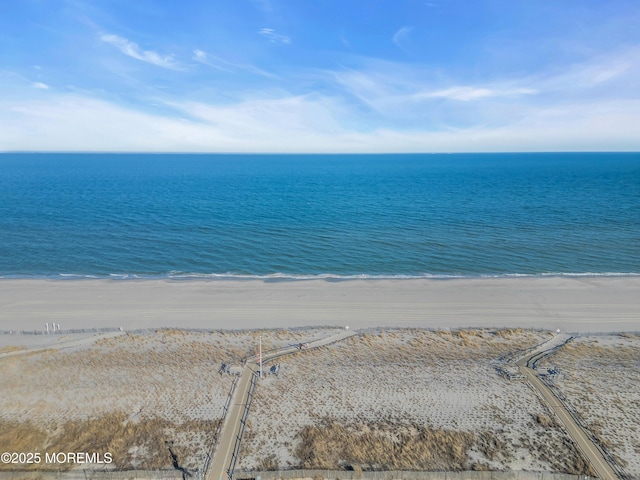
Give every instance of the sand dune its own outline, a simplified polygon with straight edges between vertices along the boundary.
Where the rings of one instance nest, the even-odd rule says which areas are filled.
[[[299,453],[325,446],[322,438],[340,436],[352,462],[368,469],[373,463],[367,452],[349,449],[366,437],[372,450],[394,442],[414,460],[390,457],[375,468],[486,468],[503,470],[586,471],[562,431],[524,384],[506,380],[496,373],[493,363],[505,354],[538,343],[549,332],[487,329],[462,332],[453,327],[519,327],[574,332],[640,331],[640,277],[541,277],[444,280],[258,281],[88,281],[0,280],[0,331],[44,329],[45,322],[59,323],[62,329],[125,327],[109,334],[37,335],[0,334],[0,446],[34,448],[30,443],[17,445],[18,438],[44,445],[59,441],[81,449],[103,435],[126,440],[103,447],[118,452],[118,467],[170,467],[165,440],[173,441],[185,467],[195,468],[201,465],[224,405],[232,378],[215,373],[222,361],[239,362],[241,357],[254,353],[258,335],[262,335],[265,348],[326,336],[328,329],[293,331],[291,327],[312,325],[345,326],[363,330],[358,337],[326,349],[282,361],[281,376],[263,381],[259,389],[242,461],[242,468],[307,465]],[[637,419],[617,406],[637,403],[637,336],[632,351],[612,348],[605,363],[592,363],[588,350],[573,349],[553,359],[564,372],[557,384],[590,426],[611,443],[611,450],[636,475],[638,470]],[[448,438],[467,445],[466,451],[449,451],[437,458],[425,458],[414,441],[418,436],[440,444]],[[286,330],[230,332],[222,331],[268,327]],[[199,328],[209,331],[154,330],[162,327]],[[606,385],[608,398],[591,394]],[[329,456],[316,462],[327,467],[334,460]],[[436,330],[393,330],[400,327],[431,328]],[[630,340],[614,335],[612,345]],[[592,376],[597,365],[606,367]]]

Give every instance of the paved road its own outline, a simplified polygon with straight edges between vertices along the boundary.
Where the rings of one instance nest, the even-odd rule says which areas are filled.
[[[237,438],[241,428],[241,420],[247,404],[252,379],[258,372],[257,357],[253,356],[248,359],[238,383],[226,418],[220,434],[220,439],[206,476],[206,480],[227,480],[227,471],[230,465]],[[309,342],[309,349],[328,345],[342,340],[356,334],[356,332],[346,330],[338,334],[311,342]],[[263,353],[263,363],[298,351],[297,346],[291,346],[268,353]]]
[[[525,375],[530,384],[539,392],[544,400],[564,425],[567,431],[589,462],[599,477],[605,480],[617,480],[619,477],[589,436],[550,388],[546,386],[534,370],[535,362],[559,347],[571,338],[569,335],[560,334],[520,359],[516,363],[519,367],[521,373]]]

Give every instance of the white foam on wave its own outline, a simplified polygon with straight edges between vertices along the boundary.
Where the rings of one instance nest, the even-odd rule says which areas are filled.
[[[277,272],[272,274],[260,275],[225,273],[216,273],[208,274],[192,273],[186,274],[178,273],[170,274],[165,278],[176,279],[235,279],[250,280],[254,279],[265,280],[314,280],[318,279],[335,280],[353,280],[362,279],[366,280],[405,279],[463,279],[486,278],[555,277],[631,277],[640,276],[639,272],[548,272],[531,274],[527,273],[478,274],[433,274],[429,273],[417,274],[363,274],[345,275],[328,273],[316,274],[289,274]]]
[[[61,273],[52,275],[0,275],[0,279],[50,279],[71,280],[94,279],[105,279],[117,281],[136,280],[174,280],[178,281],[217,280],[260,280],[264,281],[275,280],[289,281],[308,280],[325,280],[329,281],[358,280],[432,279],[438,280],[487,278],[534,278],[565,277],[572,278],[595,277],[640,277],[640,272],[551,272],[533,273],[461,274],[433,274],[429,273],[417,274],[359,274],[345,275],[328,273],[316,274],[290,274],[279,272],[264,275],[242,274],[229,272],[223,273],[187,273],[173,271],[167,274],[112,273],[103,275],[87,274]]]

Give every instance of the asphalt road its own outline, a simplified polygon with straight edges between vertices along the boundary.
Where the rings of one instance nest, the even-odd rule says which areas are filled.
[[[520,371],[540,394],[549,407],[556,415],[565,427],[571,437],[585,456],[599,477],[605,480],[617,480],[619,477],[598,448],[593,442],[586,431],[578,424],[576,420],[550,388],[546,386],[533,368],[533,363],[563,344],[571,337],[560,334],[516,362],[519,367]]]

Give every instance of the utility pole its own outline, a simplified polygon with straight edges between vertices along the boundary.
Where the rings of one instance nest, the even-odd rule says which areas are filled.
[[[259,375],[261,379],[262,377],[262,354],[261,339],[261,335],[259,338],[259,361],[260,371]]]
[[[258,355],[258,359],[260,362],[260,378],[262,378],[262,335],[260,335],[260,352]]]

